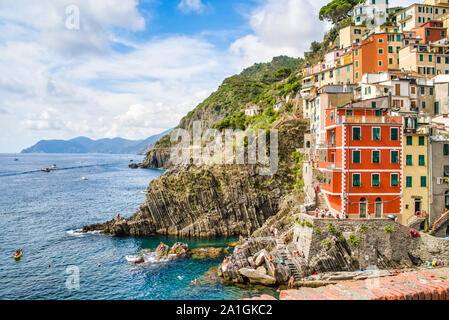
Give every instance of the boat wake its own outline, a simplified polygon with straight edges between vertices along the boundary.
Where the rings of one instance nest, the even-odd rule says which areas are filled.
[[[77,230],[72,230],[66,231],[66,235],[67,234],[71,236],[82,237],[88,235],[96,235],[100,234],[100,231],[98,230],[91,231],[85,232],[82,231],[82,229],[75,229]]]
[[[50,171],[59,171],[70,170],[86,168],[97,167],[101,167],[115,165],[118,163],[108,163],[106,164],[86,165],[81,166],[77,166],[62,168],[51,169]],[[16,176],[37,173],[39,173],[43,170],[41,169],[37,170],[18,172],[0,173],[0,177]]]

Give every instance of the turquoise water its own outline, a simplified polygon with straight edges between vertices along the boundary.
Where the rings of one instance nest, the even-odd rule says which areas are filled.
[[[88,224],[111,220],[119,211],[122,217],[131,216],[146,198],[141,191],[145,190],[151,180],[164,173],[158,170],[132,170],[127,167],[131,159],[137,162],[142,160],[142,156],[122,155],[9,155],[2,154],[0,161],[0,299],[239,299],[264,293],[275,294],[274,290],[260,287],[248,286],[224,286],[209,269],[217,265],[219,260],[202,261],[187,259],[161,264],[132,265],[125,260],[124,256],[133,254],[144,248],[155,249],[161,240],[170,245],[179,240],[189,243],[189,247],[225,246],[231,239],[191,240],[156,237],[152,238],[115,238],[93,234],[77,235],[71,232]],[[79,289],[69,289],[66,285],[73,275],[66,269],[74,265],[79,271]],[[17,248],[25,249],[21,261],[15,261],[12,256]],[[40,172],[41,167],[50,167],[54,162],[58,168],[50,173]],[[198,286],[190,286],[190,282],[197,276],[199,280]],[[87,181],[81,180],[83,176],[89,177]],[[13,161],[16,156],[20,161]]]

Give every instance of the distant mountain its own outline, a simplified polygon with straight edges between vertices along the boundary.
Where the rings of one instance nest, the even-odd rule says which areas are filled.
[[[93,140],[86,137],[79,137],[69,140],[42,140],[29,148],[22,150],[21,153],[93,153],[116,154],[145,154],[152,149],[156,141],[157,141],[162,137],[170,133],[172,129],[166,131],[143,140],[129,140],[121,138],[105,139]]]

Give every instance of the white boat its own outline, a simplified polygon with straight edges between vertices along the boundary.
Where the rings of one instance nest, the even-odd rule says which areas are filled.
[[[42,168],[41,171],[44,172],[49,172],[52,171],[48,168]]]
[[[58,165],[54,164],[51,166],[53,169],[57,168],[57,166]]]
[[[84,180],[88,180],[88,178],[87,177],[83,177],[80,179]]]

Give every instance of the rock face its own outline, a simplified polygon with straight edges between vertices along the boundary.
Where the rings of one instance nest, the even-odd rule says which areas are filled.
[[[197,237],[232,236],[245,235],[260,228],[268,218],[275,215],[280,209],[281,200],[291,189],[296,179],[295,175],[291,173],[294,166],[293,154],[303,143],[303,135],[306,129],[306,123],[298,121],[291,121],[282,126],[279,130],[279,167],[275,175],[269,176],[260,174],[257,165],[219,165],[203,166],[185,165],[167,170],[160,178],[152,181],[147,194],[146,202],[132,217],[118,221],[112,220],[105,223],[85,227],[83,231],[100,230],[106,234],[117,236],[149,236],[159,234],[176,236]]]

